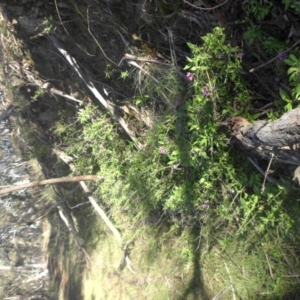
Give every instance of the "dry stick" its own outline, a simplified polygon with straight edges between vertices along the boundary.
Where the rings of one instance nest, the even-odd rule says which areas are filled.
[[[233,300],[236,300],[235,292],[232,280],[232,277],[231,276],[228,268],[226,262],[224,262],[226,270],[229,276],[230,284],[231,282],[231,287],[233,295]]]
[[[272,270],[269,259],[266,253],[265,252],[265,256],[268,264],[270,274],[272,278],[273,280],[274,278],[273,271]]]
[[[29,71],[23,68],[22,67],[21,72],[23,72],[27,75],[27,79],[31,82],[27,85],[33,85],[37,86],[43,90],[47,91],[48,92],[71,100],[79,103],[83,103],[83,101],[81,100],[79,100],[69,95],[68,95],[61,91],[57,89],[50,87],[51,86],[49,82],[46,82],[39,79],[37,79],[33,76],[35,75]],[[13,67],[11,66],[10,66],[11,68]]]
[[[116,229],[106,214],[97,203],[92,196],[88,195],[90,192],[86,184],[82,181],[80,183],[84,191],[88,196],[88,199],[92,205],[101,217],[102,219],[116,237],[119,243],[122,241],[120,232]]]
[[[89,16],[89,11],[87,8],[87,17],[88,31],[100,49],[105,58],[115,65],[116,66],[118,67],[118,65],[112,60],[108,57],[103,49],[95,37],[92,33],[90,29]]]
[[[106,214],[97,203],[91,195],[90,197],[90,192],[87,186],[84,182],[81,181],[80,184],[84,191],[88,196],[88,199],[92,205],[98,213],[102,219],[112,232],[120,243],[122,241],[120,232],[116,229]],[[55,154],[63,161],[70,166],[71,170],[75,172],[75,166],[71,163],[72,159],[72,158],[68,156],[64,153],[58,150],[54,150]]]
[[[227,0],[224,2],[214,7],[210,8],[204,8],[194,5],[190,3],[186,0],[183,0],[183,2],[195,8],[202,10],[208,10],[206,11],[211,10],[213,10],[227,3],[229,1]]]
[[[259,165],[258,167],[258,165],[251,157],[247,157],[248,159],[257,170],[264,176],[265,176],[265,173]],[[271,183],[278,183],[278,181],[274,178],[272,176],[268,176],[267,174],[266,179],[267,180]]]
[[[71,96],[66,94],[59,90],[52,88],[51,89],[50,87],[49,92],[53,94],[58,95],[67,99],[77,102],[82,104],[84,102],[81,100],[79,100]]]
[[[0,195],[6,194],[15,191],[30,187],[40,186],[50,184],[65,182],[71,182],[86,181],[93,180],[95,181],[99,179],[99,177],[95,175],[84,175],[86,176],[66,177],[56,178],[39,181],[32,182],[30,183],[12,186],[0,190]]]
[[[295,275],[295,279],[297,280],[298,284],[300,284],[300,280],[297,276],[299,275],[297,274],[296,274],[294,269],[292,265],[289,261],[285,253],[283,251],[282,254],[288,265],[290,269],[293,274],[291,275]]]
[[[120,233],[109,219],[105,212],[101,208],[90,194],[90,192],[87,186],[84,182],[80,182],[80,184],[87,195],[88,199],[92,205],[98,213],[102,219],[112,232],[117,239],[120,244],[122,242],[122,238]],[[72,171],[75,171],[75,166],[71,163],[73,159],[71,157],[60,151],[55,149],[54,151],[59,158],[69,165]],[[128,255],[125,255],[125,259],[127,267],[132,274],[136,274],[132,267],[132,264],[130,259]],[[130,243],[130,241],[128,241],[125,245],[124,247]],[[126,248],[124,249],[123,247],[123,251],[125,250],[126,252]]]
[[[138,142],[134,134],[129,128],[124,119],[116,114],[114,107],[105,100],[99,92],[94,86],[92,82],[88,81],[88,80],[85,75],[81,72],[80,68],[75,59],[72,57],[63,49],[54,36],[49,36],[50,41],[51,40],[53,44],[58,50],[65,58],[74,69],[80,78],[89,89],[104,107],[104,108],[108,110],[112,115],[119,123],[135,144],[136,148],[140,149],[142,148],[142,144]]]
[[[263,193],[265,189],[265,185],[269,170],[273,160],[274,155],[273,152],[270,160],[266,171],[265,172],[263,184],[261,190],[262,194]]]
[[[55,5],[58,15],[59,19],[61,23],[61,24],[68,35],[71,35],[69,33],[63,24],[59,11],[57,4],[57,1],[55,0]]]
[[[173,64],[176,64],[177,66],[176,55],[174,48],[173,35],[172,31],[170,27],[167,27],[169,39],[170,47],[170,51],[171,57]]]
[[[269,64],[278,58],[278,56],[275,57],[261,65],[257,67],[250,70],[249,71],[249,72],[253,72]],[[285,51],[283,52],[287,52],[286,53],[293,49],[294,47],[300,43],[300,39],[289,48]]]
[[[212,298],[212,300],[216,300],[220,299],[220,298],[224,292],[228,290],[229,288],[230,290],[231,285],[228,286],[224,288],[220,291],[219,291],[217,295]]]

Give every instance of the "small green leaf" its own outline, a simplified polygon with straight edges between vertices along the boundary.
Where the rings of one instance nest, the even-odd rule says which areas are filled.
[[[294,54],[290,54],[289,57],[292,61],[297,62],[299,62],[299,60]]]
[[[281,89],[279,91],[281,97],[284,101],[288,102],[292,101],[289,97],[287,93]]]

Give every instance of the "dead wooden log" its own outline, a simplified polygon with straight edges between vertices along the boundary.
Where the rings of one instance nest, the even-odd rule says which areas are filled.
[[[286,113],[281,117],[273,122],[269,122],[261,120],[257,121],[252,124],[244,118],[240,117],[233,117],[226,122],[231,127],[232,142],[238,144],[243,149],[254,156],[258,156],[268,160],[272,158],[277,161],[287,164],[300,166],[300,108],[297,108]]]

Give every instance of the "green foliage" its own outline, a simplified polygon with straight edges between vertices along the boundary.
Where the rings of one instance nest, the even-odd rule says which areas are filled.
[[[54,28],[54,20],[52,15],[49,16],[51,17],[45,17],[44,19],[44,23],[43,21],[44,28],[43,33],[48,34],[52,33],[51,32]]]
[[[285,103],[284,108],[285,111],[289,111],[298,106],[300,98],[300,59],[298,59],[294,53],[290,54],[288,58],[284,60],[285,64],[289,67],[287,71],[290,87],[291,85],[291,92],[290,94],[285,91],[282,89],[279,90],[280,96]],[[297,48],[294,52],[298,52]]]
[[[153,126],[139,139],[144,148],[137,150],[131,142],[125,139],[119,129],[109,117],[93,106],[88,106],[78,114],[80,131],[71,129],[69,135],[64,127],[59,133],[70,143],[68,152],[76,157],[76,169],[85,174],[96,174],[104,178],[96,187],[96,194],[105,204],[117,224],[123,221],[124,215],[128,215],[131,224],[145,220],[154,212],[167,216],[175,225],[182,228],[201,223],[201,237],[209,249],[214,247],[220,251],[222,259],[229,253],[242,261],[247,274],[237,270],[231,275],[236,278],[238,291],[246,298],[254,298],[258,295],[284,294],[283,285],[290,284],[279,276],[271,280],[268,272],[269,264],[265,260],[265,251],[270,251],[269,243],[273,240],[278,241],[278,245],[274,245],[272,257],[278,262],[273,264],[283,275],[288,273],[282,262],[283,243],[295,239],[295,226],[291,215],[297,212],[293,199],[297,198],[292,187],[281,179],[277,185],[267,183],[262,193],[263,177],[247,162],[228,146],[228,130],[221,125],[227,117],[237,115],[246,117],[250,120],[249,105],[250,93],[244,79],[241,65],[243,53],[238,47],[231,46],[221,28],[215,28],[213,32],[203,37],[204,44],[200,46],[189,44],[192,54],[186,67],[193,79],[188,87],[182,86],[174,70],[167,69],[155,70],[161,84],[159,88],[150,80],[146,81],[144,86],[140,86],[141,97],[135,99],[137,105],[147,109],[155,96],[164,91],[169,97],[185,89],[191,97],[174,109],[159,110],[153,120]],[[186,241],[180,245],[179,255],[188,269],[195,257],[195,249]],[[294,57],[290,57],[287,61],[292,69],[289,73],[296,87],[298,66]],[[194,240],[200,238],[191,234],[183,239]],[[253,265],[258,269],[259,277],[253,274]],[[214,269],[212,260],[206,270]],[[262,280],[267,284],[263,287],[259,284]],[[206,250],[207,256],[203,255],[203,260],[211,254]],[[220,265],[219,257],[215,267]],[[222,290],[224,286],[219,287],[215,290]],[[233,263],[229,269],[236,268]],[[226,267],[222,272],[226,275]]]
[[[193,88],[196,95],[184,104],[175,113],[168,111],[163,118],[157,118],[154,125],[143,139],[144,147],[142,151],[134,151],[133,145],[120,138],[118,131],[106,115],[100,114],[96,108],[91,106],[81,111],[78,117],[83,127],[82,133],[68,150],[79,158],[76,163],[79,170],[89,174],[96,173],[105,178],[98,188],[99,194],[105,195],[110,204],[135,214],[148,214],[151,210],[160,209],[194,217],[204,209],[206,218],[215,220],[211,224],[222,222],[233,222],[232,209],[240,220],[240,228],[236,235],[243,235],[254,222],[262,235],[272,228],[284,227],[288,229],[283,233],[287,235],[292,226],[287,214],[279,209],[285,189],[270,185],[266,186],[265,193],[261,193],[262,178],[258,173],[249,174],[249,164],[241,163],[239,157],[232,153],[227,143],[228,134],[220,125],[226,116],[241,115],[249,118],[248,107],[249,92],[242,78],[241,61],[241,50],[228,44],[222,28],[216,28],[213,32],[202,38],[204,42],[203,46],[189,45],[193,53],[186,68],[193,73],[194,79]],[[239,206],[231,205],[232,197],[238,198]]]
[[[283,49],[285,49],[286,46],[276,38],[271,36],[265,32],[261,29],[261,26],[256,24],[249,20],[249,24],[243,35],[244,39],[251,45],[255,44],[256,43],[260,44],[262,48],[267,55],[275,55]]]
[[[128,71],[123,71],[125,72],[121,72],[121,78],[125,80],[129,75]]]
[[[275,55],[281,51],[286,48],[286,45],[279,41],[278,40],[277,38],[270,36],[266,35],[260,42],[261,42],[262,47],[266,54],[271,55]]]
[[[255,41],[257,41],[261,42],[264,38],[263,32],[261,30],[260,25],[257,25],[252,22],[251,21],[247,29],[244,33],[244,36],[243,36],[248,42],[251,46]]]
[[[44,90],[39,88],[39,89],[36,90],[34,95],[34,99],[37,99],[42,97],[45,93],[45,91]]]
[[[284,9],[285,11],[289,10],[293,10],[292,11],[299,14],[300,12],[300,3],[299,1],[291,0],[282,0],[282,2],[284,5]]]
[[[113,72],[112,65],[108,63],[107,62],[105,73],[105,77],[109,79],[110,78],[112,77]]]
[[[300,99],[300,59],[295,56],[294,54],[290,54],[288,58],[283,61],[289,66],[287,73],[289,76],[289,82],[292,88],[292,90],[291,94],[293,98],[294,101],[299,101]]]
[[[257,0],[248,0],[243,2],[244,8],[245,11],[248,16],[254,16],[254,17],[257,21],[261,21],[265,19],[265,17],[270,13],[272,6],[273,8],[273,4],[271,1]]]

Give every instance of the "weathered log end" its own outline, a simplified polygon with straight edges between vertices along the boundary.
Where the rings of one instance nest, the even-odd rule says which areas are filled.
[[[248,120],[242,117],[233,117],[227,120],[227,124],[229,125],[231,132],[231,133],[233,136],[241,134],[244,135],[252,125]]]
[[[227,120],[227,125],[229,126],[232,138],[231,140],[231,144],[238,147],[241,151],[246,153],[247,156],[252,156],[261,158],[267,160],[273,159],[273,160],[284,164],[300,166],[300,150],[298,146],[300,143],[300,108],[297,108],[292,111],[289,111],[280,118],[272,122],[268,122],[264,120],[258,120],[252,124],[246,119],[242,117],[233,117]]]

